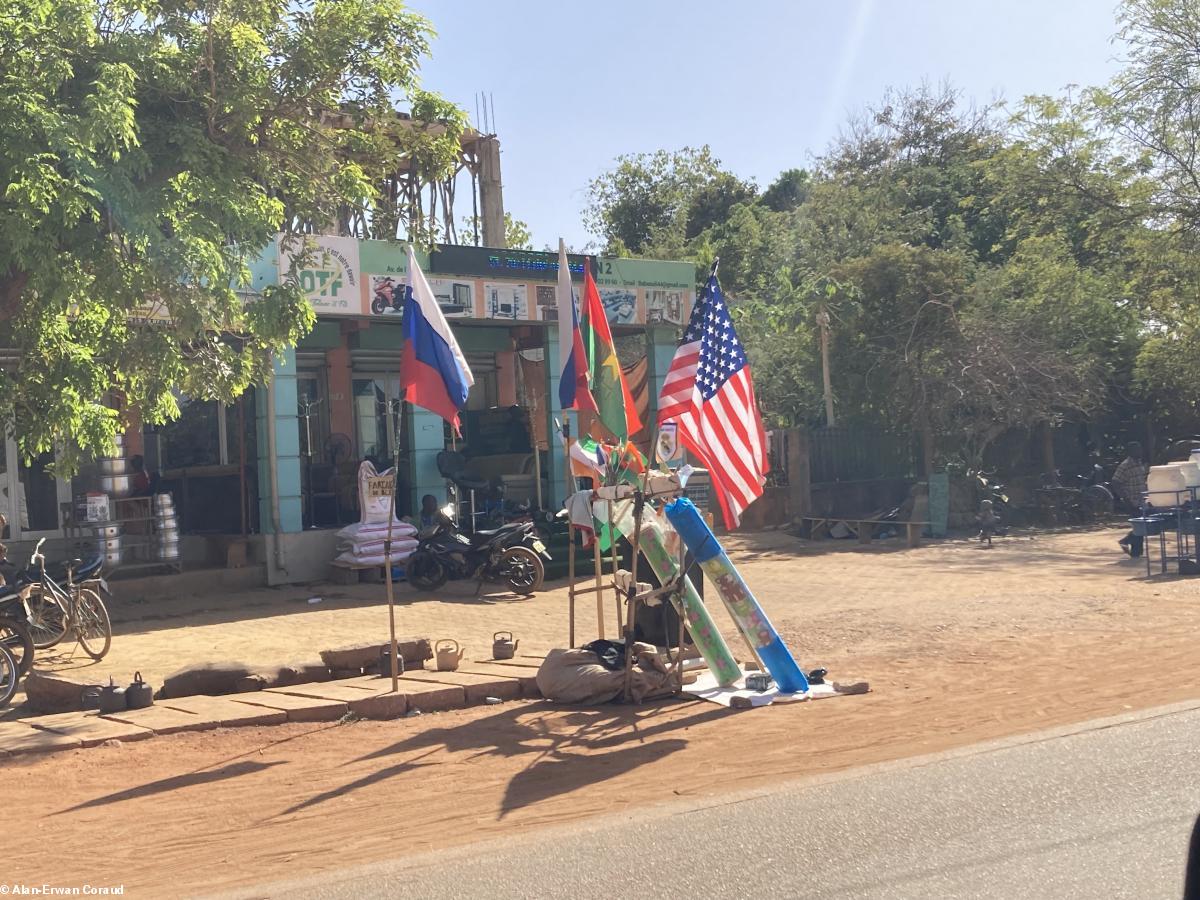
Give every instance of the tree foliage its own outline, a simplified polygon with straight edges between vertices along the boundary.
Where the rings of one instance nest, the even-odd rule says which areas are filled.
[[[760,403],[775,423],[818,423],[823,421],[818,321],[827,314],[832,336],[831,371],[839,420],[923,433],[932,456],[980,463],[989,446],[1004,432],[1152,405],[1153,384],[1182,353],[1197,358],[1196,273],[1181,224],[1183,174],[1168,192],[1157,176],[1172,158],[1154,158],[1151,143],[1117,127],[1106,118],[1131,96],[1128,70],[1112,90],[1030,98],[1014,109],[969,104],[949,84],[888,91],[879,103],[850,119],[839,138],[807,170],[788,169],[762,195],[735,195],[723,216],[697,232],[686,229],[685,200],[669,205],[654,197],[694,197],[700,189],[682,190],[665,153],[622,158],[616,170],[594,181],[590,222],[601,238],[626,240],[620,223],[656,223],[640,230],[630,248],[648,256],[693,258],[701,269],[716,256],[753,364]],[[1195,5],[1181,0],[1131,0],[1124,9],[1126,39],[1151,7]],[[1181,109],[1166,92],[1137,98],[1146,107]],[[1163,61],[1146,49],[1134,64],[1161,66]]]
[[[105,450],[119,422],[112,399],[155,423],[176,415],[175,390],[204,399],[229,399],[268,376],[272,352],[295,342],[313,323],[313,311],[294,288],[279,285],[246,305],[238,289],[248,281],[247,262],[280,231],[332,229],[353,210],[378,210],[383,177],[402,154],[430,169],[442,164],[460,118],[438,97],[418,89],[418,62],[428,50],[429,24],[394,0],[0,0],[0,328],[21,359],[0,373],[0,418],[27,455],[57,447],[69,465],[81,449]],[[440,128],[412,127],[394,114],[397,96]],[[171,321],[165,328],[137,324],[149,309]]]

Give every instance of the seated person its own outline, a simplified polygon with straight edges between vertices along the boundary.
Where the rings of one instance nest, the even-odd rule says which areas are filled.
[[[135,455],[130,459],[131,475],[131,496],[150,496],[152,492],[150,475],[145,468],[143,455]]]

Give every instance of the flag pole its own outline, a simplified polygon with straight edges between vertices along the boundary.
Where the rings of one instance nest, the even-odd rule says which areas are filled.
[[[392,686],[393,693],[398,693],[399,684],[398,651],[395,622],[394,591],[392,568],[392,552],[393,524],[395,517],[396,494],[398,486],[398,471],[400,463],[401,449],[400,441],[404,414],[404,399],[397,400],[397,418],[394,433],[395,450],[393,456],[392,479],[388,509],[388,524],[384,547],[386,595],[388,606],[390,641],[390,662]]]
[[[568,526],[568,571],[569,593],[569,648],[575,648],[575,607],[576,603],[575,588],[575,527],[568,512],[567,520]],[[562,427],[568,496],[570,492],[570,471],[571,467],[569,443],[570,431],[569,414],[567,410],[562,410],[563,418]],[[564,508],[568,499],[564,497]]]

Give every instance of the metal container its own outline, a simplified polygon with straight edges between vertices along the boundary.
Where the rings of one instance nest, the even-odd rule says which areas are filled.
[[[122,498],[126,497],[131,493],[132,487],[132,477],[126,474],[124,475],[105,475],[100,478],[101,491],[109,495],[114,498]]]
[[[104,555],[104,563],[105,567],[114,568],[120,565],[122,561],[122,551],[119,549],[106,551]]]
[[[180,556],[180,546],[178,541],[161,542],[158,547],[159,559],[164,560],[177,560]]]
[[[172,495],[167,493],[154,494],[154,509],[156,513],[174,513],[174,507]]]
[[[106,476],[115,476],[128,474],[128,461],[123,458],[101,458],[96,461],[100,474]]]
[[[92,531],[95,536],[103,540],[113,538],[120,538],[122,525],[115,523],[102,523],[93,526]]]
[[[110,676],[110,683],[102,688],[99,697],[99,711],[103,714],[120,712],[126,709],[125,687],[117,687]]]
[[[120,554],[122,547],[122,538],[119,536],[105,538],[98,542],[98,551],[106,555],[113,553]]]
[[[132,710],[150,707],[154,703],[152,687],[143,680],[140,671],[135,673],[134,680],[125,690],[126,708]]]
[[[514,640],[512,632],[494,632],[493,651],[493,658],[498,660],[513,659],[515,656],[519,641]]]
[[[169,528],[159,528],[156,534],[159,539],[160,543],[170,543],[179,541],[180,536],[177,528],[173,526]]]

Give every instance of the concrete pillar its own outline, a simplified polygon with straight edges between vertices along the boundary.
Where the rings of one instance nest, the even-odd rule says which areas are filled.
[[[432,494],[437,497],[440,505],[447,501],[445,480],[438,471],[436,460],[437,454],[445,449],[444,420],[436,414],[422,408],[407,403],[404,426],[404,439],[408,448],[409,468],[406,474],[409,486],[410,510],[415,514],[420,507],[420,498],[426,494]]]
[[[260,516],[261,530],[266,533],[274,532],[271,498],[271,462],[267,428],[274,428],[276,448],[275,464],[279,490],[280,530],[285,533],[297,533],[303,531],[303,512],[295,353],[294,348],[276,354],[273,379],[270,384],[256,389],[256,415]],[[268,391],[274,394],[275,418],[272,423],[268,418]]]
[[[481,229],[483,246],[503,249],[507,247],[504,223],[504,210],[500,161],[500,149],[498,139],[494,135],[481,138],[478,145],[480,165],[479,186]]]
[[[649,384],[651,395],[650,406],[652,423],[657,417],[658,401],[665,378],[679,343],[679,331],[673,327],[649,327],[647,331],[647,348],[649,367]],[[653,428],[651,422],[651,427],[653,440]]]

